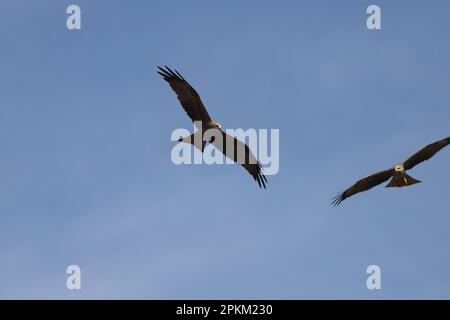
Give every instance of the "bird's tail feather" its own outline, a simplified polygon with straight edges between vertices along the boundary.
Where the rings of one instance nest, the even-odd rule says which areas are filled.
[[[393,187],[403,187],[412,185],[418,183],[423,182],[412,177],[407,174],[402,175],[404,176],[394,176],[386,187],[386,188]]]
[[[201,134],[197,133],[200,131],[197,131],[191,135],[183,138],[181,137],[180,136],[179,142],[181,142],[194,145],[196,147],[202,152],[204,151],[205,146],[207,142],[202,140]]]

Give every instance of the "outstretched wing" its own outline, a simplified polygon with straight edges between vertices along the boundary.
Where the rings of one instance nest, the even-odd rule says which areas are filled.
[[[407,170],[411,169],[417,165],[431,158],[438,152],[445,147],[450,144],[450,137],[447,138],[433,143],[432,143],[420,150],[404,162],[404,166],[405,170]]]
[[[345,191],[333,198],[332,205],[336,206],[340,204],[344,200],[349,197],[360,192],[366,191],[386,181],[393,176],[394,172],[393,168],[369,176],[362,179],[357,182],[352,186]]]
[[[158,66],[159,71],[156,72],[161,75],[168,82],[170,86],[176,94],[183,108],[186,112],[193,122],[198,121],[202,121],[202,123],[206,123],[212,121],[199,95],[191,85],[179,74],[177,70],[173,71],[165,65],[165,69]]]
[[[228,158],[241,165],[251,174],[255,181],[257,181],[260,188],[262,187],[265,189],[268,182],[267,179],[263,173],[261,165],[257,160],[247,145],[238,139],[232,136],[227,134],[221,130],[217,129],[209,129],[214,133],[210,134],[215,138],[207,140],[213,140],[211,143]]]

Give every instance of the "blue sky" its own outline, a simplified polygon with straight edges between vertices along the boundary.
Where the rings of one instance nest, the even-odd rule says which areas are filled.
[[[347,200],[338,208],[329,207],[330,198],[362,177],[400,162],[428,143],[449,136],[450,105],[450,3],[446,1],[167,1],[76,1],[82,11],[82,31],[66,30],[66,8],[72,1],[21,1],[2,0],[0,15],[0,149],[0,298],[173,299],[311,299],[450,298],[450,196],[449,148],[409,173],[424,183],[397,190],[380,187]],[[270,177],[267,191],[260,190],[250,176],[239,166],[174,166],[170,159],[172,129],[193,127],[169,87],[155,72],[157,64],[176,67],[200,93],[211,115],[226,128],[280,128],[280,172]],[[65,288],[67,265],[78,264],[82,271],[82,290],[70,291]],[[382,11],[382,31],[369,31],[366,27],[367,5],[378,4]],[[381,266],[382,290],[366,289],[366,267],[373,264]]]

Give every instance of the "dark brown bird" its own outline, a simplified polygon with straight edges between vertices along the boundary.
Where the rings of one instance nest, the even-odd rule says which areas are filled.
[[[177,70],[173,71],[165,65],[165,69],[158,66],[159,71],[157,71],[169,84],[173,91],[175,92],[180,103],[187,114],[198,128],[202,130],[201,135],[202,146],[198,146],[194,143],[196,135],[200,130],[188,137],[182,138],[178,141],[192,144],[198,148],[203,152],[206,142],[209,141],[226,156],[235,162],[241,165],[251,174],[255,181],[257,181],[260,188],[262,187],[266,188],[267,180],[262,171],[262,167],[246,144],[222,131],[220,124],[212,120],[199,95],[196,91],[181,75]],[[209,130],[212,134],[209,140],[203,142],[203,134]]]
[[[358,181],[352,186],[332,199],[332,205],[336,206],[349,197],[361,192],[366,191],[392,178],[388,185],[385,187],[405,187],[422,182],[406,174],[406,171],[411,169],[417,165],[433,157],[438,152],[445,147],[450,144],[450,137],[433,143],[420,150],[404,162],[396,165],[390,169],[373,174]]]

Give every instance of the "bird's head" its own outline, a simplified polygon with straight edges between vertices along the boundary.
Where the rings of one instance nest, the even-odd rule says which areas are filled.
[[[217,129],[219,129],[223,127],[218,123],[212,123],[211,127]]]
[[[398,164],[394,166],[394,170],[397,172],[404,172],[404,168],[403,164]]]

